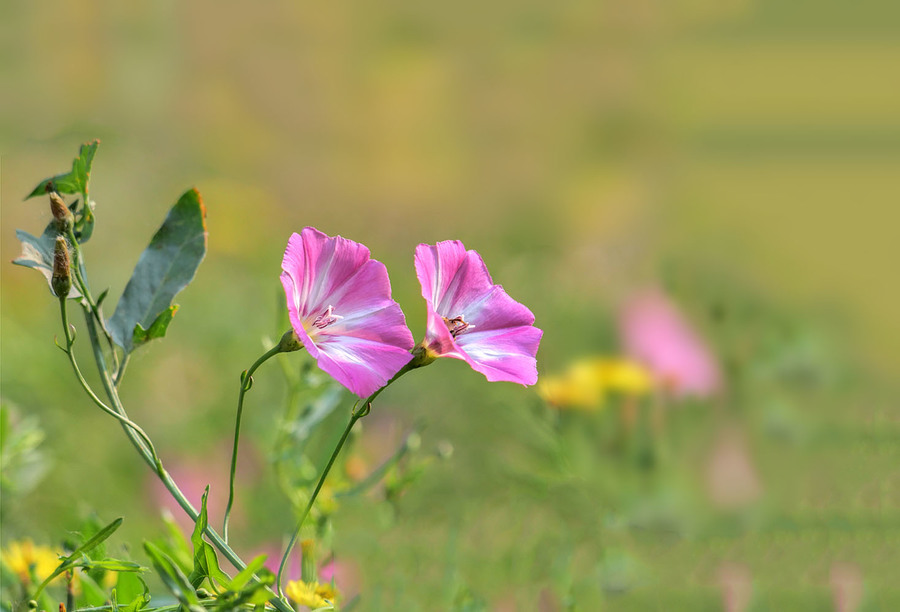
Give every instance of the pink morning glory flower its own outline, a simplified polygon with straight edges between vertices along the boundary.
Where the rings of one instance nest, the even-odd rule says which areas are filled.
[[[285,290],[291,324],[299,340],[322,369],[358,396],[365,397],[379,389],[410,360],[414,342],[399,305],[391,299],[391,288],[386,268],[381,262],[371,259],[369,249],[363,245],[339,236],[330,237],[311,227],[305,227],[300,234],[294,233],[289,239],[282,264],[281,280]]]
[[[420,244],[415,251],[415,266],[427,307],[427,331],[423,345],[430,357],[446,356],[466,361],[475,370],[485,375],[489,381],[508,381],[530,386],[537,382],[536,354],[543,331],[533,326],[534,316],[528,308],[512,299],[500,285],[493,284],[491,277],[480,255],[472,250],[467,251],[461,241],[443,241],[433,245]]]
[[[645,365],[654,375],[657,381],[677,397],[690,396],[704,397],[712,395],[720,386],[720,375],[717,363],[710,350],[675,306],[664,294],[658,291],[647,291],[634,297],[627,303],[620,320],[620,331],[626,352],[637,361]]]

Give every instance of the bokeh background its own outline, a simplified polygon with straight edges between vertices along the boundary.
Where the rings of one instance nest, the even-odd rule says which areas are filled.
[[[895,576],[900,558],[900,423],[897,403],[900,193],[900,5],[888,2],[738,0],[505,2],[434,5],[393,0],[381,3],[3,3],[0,24],[0,185],[3,262],[17,257],[16,227],[38,234],[50,218],[45,201],[21,201],[40,179],[67,170],[80,142],[102,140],[91,177],[98,224],[86,251],[93,286],[119,296],[141,251],[180,192],[196,185],[208,208],[209,252],[166,338],[136,355],[122,392],[132,414],[157,440],[164,458],[191,479],[221,487],[239,375],[278,334],[279,263],[289,234],[307,225],[365,243],[386,266],[415,336],[423,335],[424,309],[411,260],[416,244],[457,237],[482,254],[496,281],[533,310],[545,333],[538,359],[541,376],[561,373],[580,357],[622,355],[617,320],[629,297],[651,286],[665,292],[708,346],[724,375],[723,389],[713,397],[664,402],[665,419],[636,458],[601,445],[621,407],[615,401],[589,412],[553,411],[533,389],[488,382],[461,363],[440,362],[385,392],[362,436],[374,457],[420,422],[423,452],[454,447],[392,504],[366,496],[335,513],[334,554],[352,567],[362,609],[561,609],[573,600],[583,609],[892,609],[900,602]],[[5,263],[2,268],[2,398],[43,431],[41,477],[3,494],[2,538],[55,542],[89,513],[127,519],[118,539],[133,546],[163,530],[150,478],[118,428],[82,397],[53,342],[59,314],[38,274]],[[284,392],[284,380],[274,368],[260,374],[249,398],[244,487],[257,493],[245,505],[236,542],[247,551],[278,543],[293,520],[272,488],[267,463]],[[715,487],[741,477],[749,484],[724,497]]]

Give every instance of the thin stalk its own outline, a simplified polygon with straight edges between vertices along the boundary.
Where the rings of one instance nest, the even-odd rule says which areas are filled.
[[[84,257],[80,246],[74,234],[74,229],[70,227],[67,233],[68,240],[72,246],[74,255],[75,263],[74,269],[76,282],[82,295],[89,305],[91,314],[103,332],[104,336],[117,368],[119,368],[119,358],[115,348],[115,344],[104,322],[99,310],[99,306],[92,297],[87,279],[86,266],[84,262]],[[85,193],[84,205],[88,207],[88,201]]]
[[[113,382],[117,388],[122,379],[124,375],[125,370],[129,362],[130,358],[130,353],[126,353],[121,360],[114,377]]]
[[[116,389],[109,374],[109,369],[102,351],[95,319],[88,304],[82,303],[96,364],[105,390],[124,432],[147,464],[151,467],[170,494],[190,518],[196,523],[199,514],[165,469],[146,433],[143,438],[132,426]],[[216,548],[240,571],[246,568],[246,564],[227,544],[211,526],[207,526],[204,532]],[[281,597],[273,597],[269,602],[280,612],[294,612],[292,607]],[[64,326],[68,330],[68,320]]]
[[[319,493],[333,465],[356,422],[370,412],[372,403],[378,396],[383,391],[401,376],[420,365],[415,358],[395,374],[385,385],[384,385],[363,401],[361,408],[359,400],[354,406],[350,420],[322,473],[305,508],[298,521],[295,529],[283,555],[276,578],[276,585],[279,595],[283,596],[282,585],[284,571],[289,557],[302,529],[303,524],[308,516]]]
[[[95,404],[108,414],[119,421],[123,427],[131,428],[139,437],[149,452],[154,462],[159,461],[148,435],[137,424],[108,406],[98,397],[84,377],[79,367],[72,349],[74,341],[68,319],[67,302],[66,298],[59,298],[61,315],[66,343],[66,353],[72,366],[77,379],[83,388]]]
[[[252,375],[266,360],[283,351],[280,342],[254,362],[249,369],[242,373],[240,390],[238,400],[229,479],[229,496],[224,516],[223,527],[224,542],[228,543],[228,529],[230,516],[234,500],[234,485],[243,407],[244,396],[252,385]]]

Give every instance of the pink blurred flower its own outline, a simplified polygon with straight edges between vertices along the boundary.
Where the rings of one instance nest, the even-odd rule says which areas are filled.
[[[415,266],[427,307],[427,326],[425,347],[432,356],[446,356],[466,361],[473,369],[484,374],[489,381],[508,381],[530,386],[537,381],[536,354],[542,334],[541,330],[533,326],[534,316],[528,308],[512,299],[500,285],[495,285],[480,255],[472,250],[467,251],[460,241],[443,241],[433,245],[419,244],[415,254]]]
[[[227,502],[228,482],[223,477],[221,470],[211,468],[220,464],[210,458],[181,457],[170,461],[167,470],[192,505],[199,511],[203,493],[208,485],[210,490],[207,502],[207,508],[210,524],[219,521]],[[153,507],[167,509],[183,532],[190,535],[195,525],[155,475],[148,473],[148,489]],[[233,520],[239,525],[243,519],[243,508],[239,505],[235,508]]]
[[[365,397],[381,387],[411,359],[410,351],[414,342],[399,305],[391,299],[391,288],[386,268],[382,263],[370,258],[369,250],[363,245],[341,237],[330,237],[311,227],[307,227],[290,237],[283,260],[281,280],[285,290],[291,323],[296,335],[321,368],[358,396]]]
[[[678,396],[710,396],[718,390],[721,383],[718,365],[710,351],[671,301],[659,291],[649,291],[636,296],[627,303],[620,320],[620,331],[626,352],[633,358],[642,363],[652,372],[659,383]]]

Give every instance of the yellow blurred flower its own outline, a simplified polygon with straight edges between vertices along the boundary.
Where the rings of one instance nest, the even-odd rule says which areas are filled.
[[[323,607],[332,606],[338,595],[337,591],[329,584],[320,584],[316,582],[307,583],[301,580],[289,582],[285,590],[285,594],[294,602],[308,607],[314,609]]]
[[[60,562],[58,555],[50,547],[35,545],[29,538],[24,540],[11,542],[8,547],[0,551],[3,563],[16,574],[23,583],[30,584],[33,578],[39,583],[48,577],[56,569]],[[61,579],[62,575],[56,579]]]
[[[645,395],[653,389],[653,380],[649,372],[635,362],[618,358],[592,357],[576,360],[562,375],[542,377],[537,391],[545,401],[557,408],[596,410],[602,407],[607,395],[611,392],[634,397]]]

